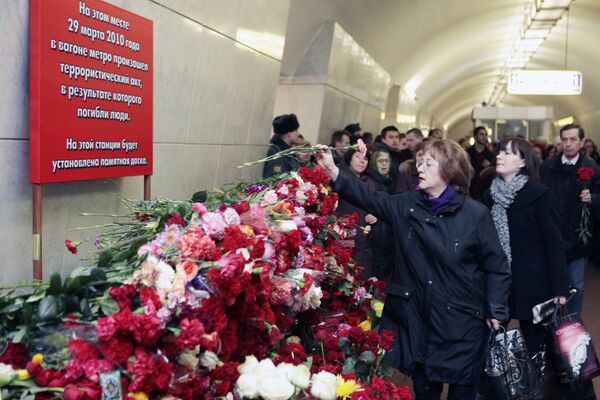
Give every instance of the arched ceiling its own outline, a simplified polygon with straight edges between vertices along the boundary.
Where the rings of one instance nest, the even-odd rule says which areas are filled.
[[[419,105],[426,108],[441,125],[453,126],[469,119],[474,106],[488,100],[513,42],[519,33],[527,0],[292,0],[281,73],[288,75],[292,73],[316,33],[326,20],[335,20],[392,76],[392,83],[414,89]],[[583,72],[583,94],[579,96],[506,96],[502,104],[515,106],[538,105],[554,106],[556,118],[570,115],[589,114],[597,110],[600,99],[600,53],[597,48],[600,37],[600,0],[576,0],[571,5],[568,34],[568,68]],[[527,69],[564,69],[565,43],[567,35],[567,19],[565,14],[527,65]]]

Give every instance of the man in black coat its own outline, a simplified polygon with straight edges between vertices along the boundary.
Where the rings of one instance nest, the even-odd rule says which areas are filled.
[[[298,130],[300,125],[295,114],[286,114],[275,117],[272,124],[274,133],[275,133],[271,139],[267,157],[288,149],[301,143]],[[263,169],[263,178],[269,177],[294,170],[299,167],[299,160],[292,155],[288,155],[266,162]]]
[[[569,312],[580,312],[582,308],[585,270],[591,249],[592,240],[588,237],[586,244],[578,232],[581,223],[582,207],[587,205],[591,210],[589,232],[593,232],[593,217],[600,207],[600,170],[594,161],[585,158],[581,150],[585,135],[583,128],[578,125],[569,124],[561,128],[560,136],[563,147],[563,152],[543,163],[540,169],[541,181],[553,191],[557,199],[560,216],[566,259],[571,280],[571,284],[578,290],[578,294],[568,303]],[[589,182],[584,184],[579,181],[578,170],[582,168],[590,168],[595,173]]]
[[[483,194],[491,182],[481,176],[481,172],[495,163],[495,156],[487,147],[488,140],[487,129],[483,126],[479,126],[473,129],[473,136],[475,143],[467,149],[474,172],[470,187],[470,196],[478,200],[482,198]]]

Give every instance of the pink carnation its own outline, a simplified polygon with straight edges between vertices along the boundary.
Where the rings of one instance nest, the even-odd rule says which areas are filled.
[[[193,203],[192,206],[192,211],[196,212],[200,215],[202,216],[205,213],[209,211],[203,203]]]
[[[224,231],[227,225],[222,215],[218,213],[211,212],[207,212],[202,215],[203,226],[205,230],[212,238],[220,240],[223,239]]]
[[[358,150],[361,155],[363,159],[366,158],[367,151],[367,147],[363,141],[362,139],[358,139],[357,143],[358,145],[359,150]]]

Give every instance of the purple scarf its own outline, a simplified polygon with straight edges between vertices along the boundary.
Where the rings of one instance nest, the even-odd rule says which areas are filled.
[[[447,187],[438,198],[431,198],[424,192],[421,193],[423,198],[423,202],[428,208],[432,215],[436,216],[442,213],[448,206],[454,198],[456,196],[456,192],[452,186],[448,185]]]

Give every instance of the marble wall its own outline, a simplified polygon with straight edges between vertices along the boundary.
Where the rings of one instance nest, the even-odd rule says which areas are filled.
[[[178,199],[188,199],[195,191],[215,187],[243,176],[252,178],[260,176],[260,168],[238,170],[236,165],[263,157],[269,140],[289,9],[289,0],[109,0],[109,2],[154,21],[154,174],[152,180],[152,194]],[[0,2],[0,50],[3,56],[0,90],[4,95],[0,110],[0,197],[0,237],[3,247],[0,268],[0,284],[11,284],[31,277],[31,188],[29,183],[28,80],[28,0],[9,0]],[[65,250],[64,240],[94,237],[95,230],[80,231],[73,228],[111,222],[104,219],[79,216],[83,212],[120,213],[122,209],[119,197],[141,198],[143,194],[143,177],[44,185],[43,257],[45,277],[55,270],[65,274],[80,263],[80,256],[73,256]],[[93,248],[93,240],[81,246],[82,254]]]
[[[302,134],[311,142],[327,143],[333,131],[341,129],[349,123],[360,122],[363,131],[377,132],[380,128],[380,115],[384,111],[390,84],[390,76],[340,25],[332,21],[328,21],[315,33],[315,37],[299,63],[292,76],[281,76],[275,109],[276,114],[293,112],[297,114],[300,121]]]

